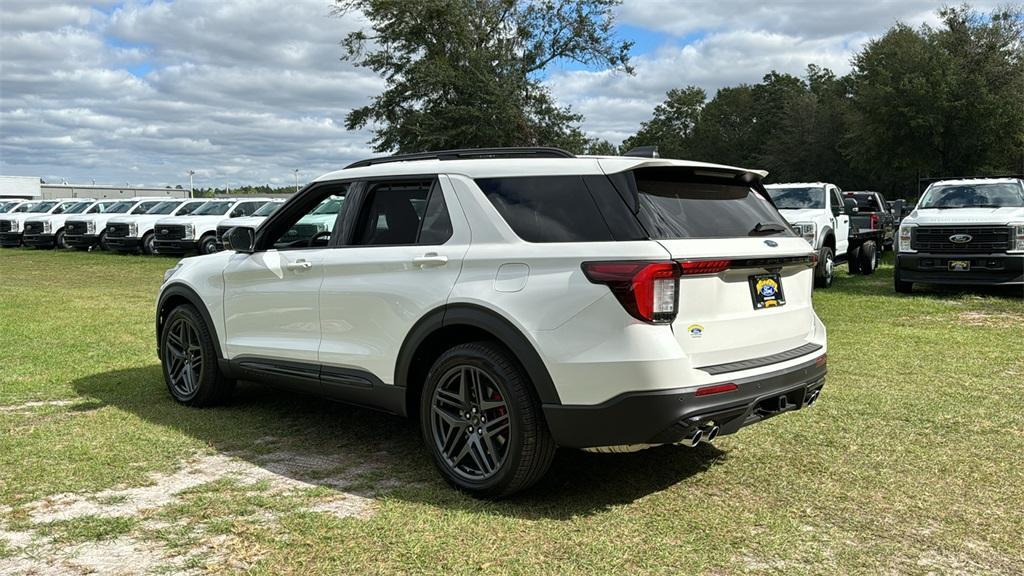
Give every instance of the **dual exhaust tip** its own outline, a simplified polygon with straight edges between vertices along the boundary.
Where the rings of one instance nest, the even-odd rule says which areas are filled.
[[[680,442],[682,444],[689,447],[695,447],[701,443],[710,443],[714,441],[719,434],[720,430],[719,426],[710,424],[695,429],[689,436]]]

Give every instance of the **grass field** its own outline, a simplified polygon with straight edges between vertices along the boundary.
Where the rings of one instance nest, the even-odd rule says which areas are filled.
[[[243,384],[229,407],[197,411],[175,405],[165,390],[155,356],[153,302],[163,272],[173,259],[4,249],[0,254],[0,574],[223,572],[329,574],[402,573],[485,574],[520,573],[647,574],[1022,574],[1024,565],[1024,302],[1011,292],[963,293],[947,290],[897,297],[891,289],[891,265],[871,277],[839,276],[832,290],[816,292],[816,308],[829,330],[829,381],[814,409],[778,417],[702,448],[664,447],[627,455],[596,455],[562,449],[547,478],[527,495],[495,504],[467,498],[441,483],[409,422],[398,418]]]

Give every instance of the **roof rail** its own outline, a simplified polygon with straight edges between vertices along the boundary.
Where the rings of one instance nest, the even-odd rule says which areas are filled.
[[[426,160],[486,159],[493,158],[576,158],[573,154],[562,149],[551,147],[505,147],[503,148],[491,148],[457,149],[386,156],[361,160],[348,165],[345,169],[364,167],[379,164],[398,162]]]

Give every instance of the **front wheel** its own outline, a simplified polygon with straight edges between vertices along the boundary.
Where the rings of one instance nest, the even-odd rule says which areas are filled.
[[[212,254],[220,250],[217,244],[215,235],[209,234],[200,239],[199,246],[199,250],[201,254]]]
[[[160,354],[165,382],[173,398],[183,404],[196,407],[210,406],[224,403],[229,399],[235,382],[223,376],[218,367],[218,359],[211,332],[196,308],[186,303],[173,309],[164,321],[160,341]]]
[[[57,232],[55,236],[55,247],[58,249],[67,249],[68,247],[65,237],[65,233],[63,229]]]
[[[105,251],[110,251],[109,245],[107,239],[107,234],[104,230],[100,235],[98,241],[99,248]]]
[[[897,293],[905,294],[909,294],[913,292],[913,282],[906,282],[901,280],[898,267],[894,275],[894,288]]]
[[[815,269],[815,276],[814,281],[815,287],[822,288],[828,288],[833,284],[834,268],[835,264],[834,253],[831,247],[825,246],[819,250],[819,258],[818,263]]]
[[[436,466],[447,482],[459,489],[478,497],[499,498],[514,494],[532,485],[545,474],[553,458],[556,447],[544,421],[539,400],[535,397],[529,379],[517,362],[502,348],[490,342],[477,342],[454,346],[436,361],[428,374],[421,399],[420,419],[422,433]]]
[[[151,255],[155,254],[155,234],[152,232],[147,232],[142,239],[141,244],[142,253],[146,255]]]

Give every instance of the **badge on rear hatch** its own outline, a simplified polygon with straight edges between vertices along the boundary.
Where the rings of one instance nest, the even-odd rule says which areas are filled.
[[[784,293],[781,284],[781,280],[779,274],[769,274],[765,275],[756,275],[749,278],[754,308],[758,310],[760,309],[781,306],[786,304]]]

